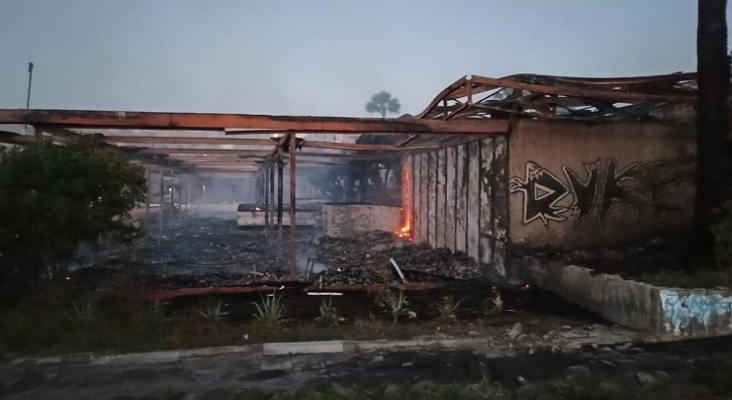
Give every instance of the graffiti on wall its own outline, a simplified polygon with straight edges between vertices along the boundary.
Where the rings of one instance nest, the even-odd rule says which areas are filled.
[[[709,330],[713,315],[719,316],[732,313],[732,298],[723,296],[719,294],[703,294],[689,293],[681,294],[677,291],[673,290],[660,290],[660,296],[661,304],[664,314],[664,325],[667,333],[673,331],[675,335],[679,335],[694,321]],[[732,329],[732,325],[726,328]]]
[[[585,171],[581,175],[566,165],[562,166],[564,180],[533,161],[526,162],[524,177],[515,177],[510,180],[510,192],[523,194],[523,223],[528,224],[540,219],[545,226],[551,221],[561,222],[567,220],[569,215],[576,216],[578,220],[584,219],[596,212],[601,223],[610,215],[613,208],[620,204],[628,204],[638,197],[638,180],[643,172],[645,164],[638,161],[619,169],[615,159],[609,158],[604,163],[599,159],[593,162],[583,164]]]

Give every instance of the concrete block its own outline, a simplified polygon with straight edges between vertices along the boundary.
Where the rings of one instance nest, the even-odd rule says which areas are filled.
[[[269,343],[267,343],[262,345],[262,354],[265,356],[281,355],[296,354],[315,354],[338,353],[344,352],[344,345],[342,341],[322,341],[318,342]]]
[[[249,345],[247,346],[227,346],[204,348],[180,350],[180,358],[186,358],[203,357],[227,354],[243,354],[249,356],[262,356],[262,345]]]
[[[363,232],[378,230],[389,232],[393,232],[400,228],[400,207],[376,206],[365,204],[348,204],[328,203],[323,206],[323,226],[325,234],[332,237],[348,237]]]
[[[412,348],[417,347],[417,342],[409,340],[403,341],[394,341],[381,340],[377,341],[365,341],[356,343],[356,347],[357,351],[362,352],[368,352],[384,350],[403,349],[408,348]]]

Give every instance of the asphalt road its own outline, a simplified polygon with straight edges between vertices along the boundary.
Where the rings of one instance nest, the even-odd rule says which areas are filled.
[[[544,352],[512,354],[482,349],[470,352],[312,355],[273,357],[256,357],[234,354],[188,359],[176,363],[121,366],[28,366],[11,370],[6,365],[0,372],[0,398],[16,400],[45,399],[95,399],[136,398],[168,392],[184,392],[187,398],[225,399],[228,394],[249,390],[293,392],[321,385],[339,384],[345,387],[352,386],[382,388],[390,385],[406,388],[416,384],[478,381],[484,378],[512,385],[521,381],[534,381],[567,376],[570,367],[581,365],[595,375],[632,376],[640,372],[646,372],[675,380],[688,379],[690,361],[712,357],[729,358],[732,354],[732,339],[715,339],[705,341],[683,342],[636,347],[628,345],[591,348],[571,353]]]

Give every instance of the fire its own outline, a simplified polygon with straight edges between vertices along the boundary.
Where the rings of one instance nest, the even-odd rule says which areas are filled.
[[[412,224],[413,219],[411,169],[409,163],[403,163],[402,180],[402,191],[401,195],[402,202],[401,213],[401,228],[393,233],[398,237],[407,239],[411,241],[413,239]]]
[[[401,238],[405,238],[411,240],[412,238],[411,226],[410,221],[406,221],[404,226],[398,230],[394,232],[395,235]]]
[[[261,211],[263,210],[259,207],[255,207],[255,210],[257,211]]]

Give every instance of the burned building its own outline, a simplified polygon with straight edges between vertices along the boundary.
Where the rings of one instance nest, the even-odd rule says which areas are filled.
[[[568,248],[609,244],[688,227],[693,186],[689,173],[694,152],[694,131],[689,123],[696,98],[696,74],[679,74],[623,78],[577,78],[522,74],[497,79],[467,75],[446,88],[418,115],[392,119],[203,114],[38,110],[0,110],[0,123],[35,125],[36,136],[2,133],[2,142],[16,144],[45,139],[60,140],[92,128],[127,130],[127,134],[102,134],[105,142],[118,145],[143,162],[198,177],[214,173],[239,174],[254,187],[254,202],[267,204],[268,214],[288,203],[293,214],[298,197],[311,192],[302,177],[307,167],[355,165],[388,160],[387,176],[380,183],[368,176],[346,179],[345,185],[369,182],[371,193],[361,191],[364,198],[342,200],[370,204],[334,206],[325,210],[325,232],[368,229],[390,230],[417,243],[463,252],[482,265],[486,274],[506,275],[510,248],[552,246]],[[305,134],[361,136],[370,140],[321,141],[297,135]],[[376,200],[382,193],[396,205]],[[188,131],[207,132],[205,136],[180,133]],[[165,136],[144,132],[166,130]]]
[[[553,246],[568,249],[587,246],[604,246],[690,228],[694,187],[691,173],[695,148],[693,116],[689,109],[695,95],[694,74],[674,74],[665,76],[607,79],[596,79],[519,75],[498,79],[466,76],[442,92],[419,117],[441,120],[504,120],[510,123],[506,132],[489,135],[445,136],[439,139],[440,149],[411,154],[404,158],[401,234],[434,247],[443,247],[464,252],[484,265],[487,274],[505,275],[509,248]],[[421,138],[411,137],[416,144]]]

